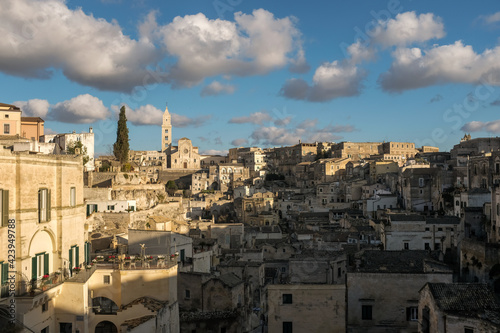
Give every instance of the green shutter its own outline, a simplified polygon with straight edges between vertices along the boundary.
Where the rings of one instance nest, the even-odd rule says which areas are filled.
[[[2,220],[0,224],[2,226],[7,226],[8,221],[9,217],[9,191],[7,190],[3,190],[2,193],[2,216],[0,217]]]
[[[84,245],[84,262],[87,263],[88,263],[87,256],[87,242],[85,242]]]
[[[41,215],[42,217],[42,210],[41,212],[42,206],[42,192],[40,189],[38,192],[38,222],[42,222]]]
[[[87,242],[87,261],[89,264],[91,260],[90,258],[90,254],[91,246],[90,242]]]
[[[47,221],[50,221],[51,219],[51,190],[47,190]]]
[[[44,255],[44,275],[48,275],[49,273],[49,255],[50,254],[46,253]]]
[[[2,263],[1,268],[2,268],[1,281],[1,285],[3,285],[7,283],[8,277],[8,263]]]
[[[37,275],[37,257],[35,256],[33,257],[32,258],[32,279],[35,280],[36,280],[38,276]]]
[[[69,269],[72,270],[74,266],[73,265],[73,252],[72,254],[73,250],[72,252],[73,249],[70,249],[69,252]]]
[[[76,262],[75,266],[79,266],[79,248],[77,245],[75,248],[75,262]]]

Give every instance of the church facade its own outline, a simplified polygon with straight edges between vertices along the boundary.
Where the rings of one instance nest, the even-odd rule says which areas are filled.
[[[166,106],[166,108],[163,116],[162,127],[162,151],[167,155],[167,169],[200,169],[200,155],[198,151],[198,147],[193,147],[191,140],[185,137],[178,140],[178,146],[172,146],[172,131],[171,116]]]

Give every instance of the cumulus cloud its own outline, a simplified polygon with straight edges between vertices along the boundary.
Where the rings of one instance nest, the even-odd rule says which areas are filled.
[[[53,69],[61,70],[67,78],[78,83],[104,90],[129,91],[135,86],[143,84],[151,75],[147,67],[160,59],[160,54],[155,46],[145,39],[134,40],[124,35],[118,23],[106,21],[87,14],[80,8],[71,11],[62,0],[37,1],[33,0],[4,0],[0,9],[1,32],[3,37],[0,41],[0,71],[17,76],[47,79],[53,75]]]
[[[300,33],[295,26],[295,21],[294,17],[275,18],[273,14],[263,9],[258,9],[249,14],[238,12],[234,14],[234,21],[230,21],[218,19],[210,20],[202,13],[177,17],[169,24],[159,28],[159,34],[168,53],[178,59],[169,72],[169,78],[175,86],[192,86],[201,82],[204,78],[219,75],[235,75],[242,76],[264,74],[276,69],[283,67],[295,59],[300,59],[302,50],[300,39]]]
[[[136,109],[132,109],[127,105],[125,105],[126,110],[126,114],[127,120],[135,125],[161,125],[164,112],[150,104],[147,104]],[[110,108],[118,115],[121,107],[114,105]]]
[[[307,100],[313,102],[325,102],[336,98],[354,96],[359,95],[363,86],[362,82],[365,78],[367,74],[364,70],[346,61],[342,62],[335,61],[331,63],[325,63],[316,69],[313,79],[313,84],[310,85],[302,79],[289,79],[280,90],[280,95],[291,99],[302,100]]]
[[[239,124],[248,123],[259,125],[261,125],[265,122],[272,121],[273,117],[266,111],[261,111],[252,113],[248,116],[238,117],[234,117],[229,120],[229,123]]]
[[[135,109],[131,108],[127,105],[125,105],[126,109],[126,114],[127,120],[135,125],[161,125],[162,123],[164,111],[161,110],[152,105],[148,104]],[[171,118],[172,126],[177,127],[200,127],[210,120],[212,116],[210,115],[191,117],[174,113],[171,113]],[[121,106],[112,105],[111,109],[118,115]]]
[[[484,16],[481,16],[482,20],[487,24],[493,24],[499,22],[500,22],[500,11],[493,14]]]
[[[466,123],[461,129],[462,131],[469,132],[473,132],[484,131],[497,134],[500,133],[500,120],[496,120],[494,121],[486,122],[474,121]]]
[[[297,144],[299,139],[305,142],[325,141],[330,142],[341,139],[342,139],[342,136],[335,134],[337,133],[354,131],[356,129],[351,125],[332,125],[332,124],[322,127],[317,127],[318,123],[318,119],[306,119],[300,123],[294,128],[279,127],[273,126],[261,126],[255,129],[249,137],[253,140],[252,144],[258,144],[270,146],[290,145]]]
[[[248,144],[248,140],[244,138],[237,138],[239,139],[235,139],[231,141],[231,145],[236,146],[242,146]]]
[[[50,113],[48,115],[49,119],[52,120],[68,123],[92,123],[96,121],[103,120],[110,116],[110,112],[107,107],[104,106],[102,101],[96,97],[88,94],[83,94],[66,101],[60,102],[52,106]]]
[[[234,93],[235,89],[234,85],[223,84],[217,81],[213,81],[213,82],[203,88],[200,94],[205,97],[206,96],[212,96],[224,94],[230,94]]]
[[[228,155],[228,150],[220,150],[208,149],[210,150],[205,150],[201,151],[200,155],[217,155],[224,156]]]
[[[373,42],[381,45],[387,47],[396,45],[401,46],[416,42],[422,42],[436,38],[441,38],[445,36],[444,26],[440,17],[436,17],[433,13],[428,13],[417,15],[413,12],[406,12],[396,15],[395,19],[391,19],[384,21],[379,21],[377,26],[371,31]]]
[[[171,113],[172,125],[175,127],[183,128],[184,127],[199,127],[207,123],[212,117],[212,115],[207,115],[192,117],[190,117],[173,113]]]
[[[23,117],[38,117],[45,118],[49,110],[50,105],[47,100],[37,99],[33,99],[26,101],[18,101],[11,103],[17,106],[21,109]]]
[[[286,126],[292,122],[293,116],[288,116],[284,118],[279,118],[274,120],[274,125],[277,126]]]
[[[379,78],[379,82],[384,90],[391,92],[400,92],[404,90],[415,89],[437,84],[454,83],[466,83],[477,84],[482,82],[494,85],[500,85],[500,47],[485,50],[482,54],[478,54],[473,50],[472,46],[464,45],[460,40],[450,45],[436,46],[427,51],[423,51],[419,48],[399,48],[393,54],[394,60],[388,72],[381,74]]]
[[[4,0],[0,9],[0,32],[3,37],[0,41],[0,71],[12,75],[31,78],[48,79],[59,69],[67,78],[80,84],[94,87],[101,90],[132,92],[134,88],[160,83],[169,83],[176,87],[188,87],[198,84],[208,77],[220,75],[235,75],[244,76],[265,74],[293,63],[302,64],[305,60],[296,21],[293,17],[275,18],[273,14],[263,9],[254,10],[252,14],[235,13],[234,20],[210,20],[202,14],[177,17],[166,25],[158,25],[153,10],[138,26],[139,37],[135,40],[125,35],[118,22],[105,20],[84,12],[81,8],[69,9],[64,0]],[[172,64],[165,69],[157,65],[164,62]]]

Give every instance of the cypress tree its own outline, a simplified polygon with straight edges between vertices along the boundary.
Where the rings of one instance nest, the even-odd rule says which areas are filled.
[[[116,141],[113,146],[113,151],[114,155],[120,162],[122,165],[128,161],[129,150],[129,146],[128,129],[126,124],[127,120],[125,112],[125,106],[122,106],[120,110],[117,131],[117,137]]]

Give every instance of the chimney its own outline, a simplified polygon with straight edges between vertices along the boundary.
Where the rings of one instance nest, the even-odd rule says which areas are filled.
[[[89,133],[93,133],[93,127],[90,127],[89,129]]]

